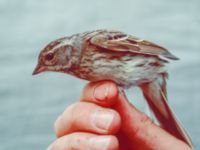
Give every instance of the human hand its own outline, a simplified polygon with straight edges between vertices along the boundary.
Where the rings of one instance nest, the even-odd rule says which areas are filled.
[[[128,101],[123,93],[119,91],[115,83],[108,81],[100,81],[98,82],[92,82],[87,85],[84,89],[81,97],[80,102],[73,104],[66,109],[62,115],[60,115],[55,123],[55,132],[58,138],[49,146],[48,150],[118,150],[148,150],[152,149],[157,150],[166,150],[173,149],[190,150],[189,146],[180,140],[171,135],[163,129],[155,124],[143,113],[136,108],[130,103]]]

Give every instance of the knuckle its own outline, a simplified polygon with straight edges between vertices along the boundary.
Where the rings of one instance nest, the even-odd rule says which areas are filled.
[[[61,135],[61,133],[63,129],[64,126],[66,130],[67,129],[70,129],[73,123],[74,118],[73,113],[74,115],[74,111],[78,104],[79,103],[73,103],[75,104],[71,104],[69,107],[68,106],[65,110],[57,119],[54,123],[54,130],[57,136],[60,137]]]
[[[140,122],[138,127],[135,129],[135,134],[134,132],[135,137],[139,138],[140,137],[144,135],[145,132],[146,134],[145,130],[146,132],[149,128],[150,127],[154,124],[153,123],[152,121],[145,113],[141,112],[140,117],[139,123]]]
[[[91,104],[84,102],[78,102],[76,103],[75,103],[71,105],[63,112],[62,117],[65,122],[65,124],[67,123],[69,125],[74,127],[72,128],[76,128],[83,119],[83,116],[87,114],[85,113],[89,110],[87,109],[89,106],[89,104],[92,108],[93,104]]]
[[[53,142],[53,144],[51,144],[51,150],[58,150],[62,149],[69,150],[77,150],[81,149],[81,147],[84,143],[86,141],[83,141],[83,137],[80,134],[76,133],[72,133],[70,134],[69,134],[60,138]]]
[[[68,140],[64,142],[68,144],[65,145],[67,145],[67,149],[72,150],[77,150],[82,149],[83,145],[85,145],[85,141],[86,143],[84,136],[80,135],[82,134],[76,133],[70,133],[72,134],[68,135]]]
[[[90,82],[84,86],[82,94],[83,93],[82,97],[83,96],[84,97],[86,92],[87,94],[88,92],[89,91],[94,88],[97,83],[95,82]]]
[[[67,107],[61,115],[61,118],[65,118],[63,119],[69,121],[74,120],[72,119],[76,116],[73,116],[77,113],[76,112],[80,107],[80,102],[75,102],[77,103],[74,103]]]
[[[54,144],[51,144],[50,148],[47,149],[54,150],[61,149],[61,144],[60,140],[57,140],[52,143]]]
[[[51,150],[61,150],[59,149],[71,150],[70,146],[71,148],[71,137],[67,136],[63,137],[62,137],[58,139],[54,142],[52,147],[54,148]]]
[[[73,112],[79,104],[79,102],[75,102],[77,103],[74,103],[68,106],[64,111],[62,115],[68,114]]]
[[[80,104],[81,103],[77,102],[72,104],[68,107],[67,107],[61,116],[64,121],[65,119],[65,122],[72,124],[74,121],[74,119],[76,116],[75,117],[77,110],[81,109],[80,108]]]
[[[140,118],[141,124],[142,122],[144,126],[148,126],[153,124],[152,120],[144,113],[141,113],[141,117]]]

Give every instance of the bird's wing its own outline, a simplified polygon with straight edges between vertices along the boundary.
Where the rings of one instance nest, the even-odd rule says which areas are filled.
[[[167,59],[172,59],[177,60],[178,58],[170,53],[168,50],[158,45],[148,41],[139,39],[139,38],[117,31],[113,31],[101,30],[92,35],[89,40],[90,40],[90,43],[96,46],[109,50],[123,52],[139,53],[142,54],[155,56],[169,58]]]

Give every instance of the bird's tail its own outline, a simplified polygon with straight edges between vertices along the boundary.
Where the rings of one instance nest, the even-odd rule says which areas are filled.
[[[156,118],[162,127],[170,133],[181,140],[187,143],[191,148],[193,147],[192,142],[190,138],[172,111],[172,110],[169,105],[167,100],[166,85],[166,75],[163,74],[156,80],[150,83],[146,83],[140,86],[143,92],[144,97],[145,97],[150,108],[153,112]]]

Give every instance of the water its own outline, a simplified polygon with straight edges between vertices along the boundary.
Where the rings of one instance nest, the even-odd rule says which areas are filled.
[[[28,0],[0,0],[0,69],[1,67],[0,77],[0,150],[28,150],[45,149],[55,138],[53,131],[53,123],[57,116],[70,104],[77,101],[81,90],[86,82],[62,74],[48,73],[34,77],[30,76],[36,63],[36,59],[40,49],[52,40],[63,36],[85,31],[102,28],[117,29],[158,43],[170,49],[172,53],[181,58],[181,61],[174,62],[169,66],[170,78],[168,83],[170,103],[191,136],[197,149],[200,148],[200,134],[199,125],[200,101],[199,103],[200,75],[200,58],[200,28],[200,8],[199,10],[200,2],[197,0],[179,0],[175,1],[171,0],[166,1],[162,0],[146,1],[148,0],[125,0],[121,1],[109,0],[111,1],[103,0],[99,1],[91,0],[86,1],[70,0],[51,1],[47,0],[40,1]],[[134,100],[140,99],[141,96],[136,89],[134,93]],[[134,104],[140,105],[138,101]],[[133,92],[129,91],[129,94]]]

